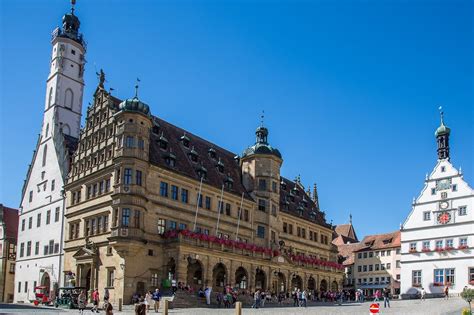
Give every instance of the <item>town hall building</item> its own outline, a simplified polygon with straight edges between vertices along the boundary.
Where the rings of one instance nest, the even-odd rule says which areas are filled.
[[[457,294],[461,292],[465,286],[474,287],[474,195],[473,190],[464,179],[461,169],[456,169],[450,161],[450,151],[449,140],[451,129],[445,125],[441,111],[441,123],[436,132],[438,161],[432,172],[426,177],[424,186],[419,197],[414,200],[411,211],[401,228],[401,293],[403,298],[415,295],[424,287],[428,296],[437,296],[442,294],[446,285],[451,293]]]

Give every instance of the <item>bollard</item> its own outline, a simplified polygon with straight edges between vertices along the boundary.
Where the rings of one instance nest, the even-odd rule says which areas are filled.
[[[169,303],[168,305],[169,301],[166,299],[165,298],[164,303],[163,315],[168,315],[168,311]]]
[[[241,315],[242,313],[242,302],[236,302],[235,305],[235,315]]]
[[[119,298],[118,309],[119,311],[123,311],[122,310],[123,301],[122,298]]]

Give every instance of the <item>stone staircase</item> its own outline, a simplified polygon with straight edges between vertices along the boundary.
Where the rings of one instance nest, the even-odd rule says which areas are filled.
[[[168,299],[170,308],[217,308],[216,295],[215,291],[212,293],[210,306],[206,305],[206,301],[205,298],[198,297],[196,293],[191,294],[186,291],[178,290],[174,296],[163,296],[163,299]],[[250,296],[239,295],[237,301],[242,302],[243,307],[250,307],[253,302],[253,298]]]

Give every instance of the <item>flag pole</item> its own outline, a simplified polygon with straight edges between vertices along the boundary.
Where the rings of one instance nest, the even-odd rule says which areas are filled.
[[[221,193],[220,198],[220,202],[218,204],[218,215],[216,227],[216,236],[218,236],[219,225],[221,212],[221,207],[223,210],[223,195],[224,185],[222,185]]]
[[[242,209],[243,211],[242,207],[243,205],[244,191],[242,194],[240,206],[238,216],[238,220],[236,234],[236,240],[235,238],[236,242],[238,239],[238,235],[239,231],[240,221],[242,214]]]
[[[194,224],[193,231],[194,232],[196,231],[196,227],[198,214],[199,205],[199,201],[201,197],[202,185],[203,181],[203,177],[202,175],[200,182],[199,190],[197,198],[196,208]]]

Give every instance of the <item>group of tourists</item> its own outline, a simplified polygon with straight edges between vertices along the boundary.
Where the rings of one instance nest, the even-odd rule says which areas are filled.
[[[79,314],[83,315],[87,305],[87,295],[86,290],[81,290],[81,291],[77,298],[77,303],[79,311]],[[104,291],[104,301],[102,309],[104,310],[106,315],[113,315],[113,306],[109,301],[110,297],[109,290],[106,288]],[[98,289],[96,289],[91,293],[92,302],[93,306],[91,310],[92,313],[99,313],[100,295]]]
[[[159,310],[160,303],[162,296],[160,291],[157,287],[154,292],[150,291],[146,292],[145,296],[136,294],[132,299],[132,300],[136,300],[138,301],[134,302],[135,306],[135,314],[138,315],[143,315],[147,314],[150,310],[151,307],[153,307],[153,310],[157,313]]]

